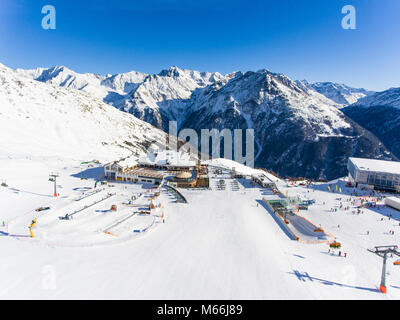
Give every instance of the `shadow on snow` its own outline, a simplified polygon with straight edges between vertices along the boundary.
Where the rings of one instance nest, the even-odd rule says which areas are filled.
[[[293,270],[293,272],[288,272],[288,274],[291,274],[296,276],[299,280],[303,282],[310,281],[312,282],[315,281],[324,285],[344,287],[347,288],[362,290],[367,291],[378,293],[380,293],[380,291],[376,288],[369,288],[351,285],[345,284],[340,283],[332,281],[310,276],[307,272],[301,273],[301,272],[297,270]]]

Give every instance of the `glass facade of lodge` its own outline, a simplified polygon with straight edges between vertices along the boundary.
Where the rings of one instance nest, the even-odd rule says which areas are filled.
[[[358,184],[364,184],[373,186],[378,189],[380,188],[382,189],[397,190],[400,185],[400,174],[394,174],[385,172],[381,172],[370,170],[365,170],[359,169],[349,158],[348,165],[348,169],[350,176],[353,181]]]

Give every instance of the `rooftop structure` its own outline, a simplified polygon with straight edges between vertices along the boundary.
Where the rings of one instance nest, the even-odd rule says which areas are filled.
[[[359,169],[362,170],[379,172],[384,173],[396,174],[400,175],[400,162],[396,161],[379,160],[375,159],[359,158],[354,158],[352,157],[348,159]]]
[[[152,178],[158,179],[162,180],[164,178],[164,174],[163,173],[159,171],[151,170],[143,168],[131,167],[129,167],[122,170],[125,175],[129,175],[137,177]]]
[[[350,157],[348,163],[349,179],[358,186],[360,185],[364,185],[372,189],[399,191],[400,181],[400,162],[370,159],[356,158]]]
[[[182,153],[169,150],[165,150],[163,151],[157,151],[140,158],[138,161],[138,166],[143,167],[150,167],[160,169],[170,170],[183,169],[190,169],[195,168],[197,164],[195,160],[190,158],[190,155],[186,153]]]
[[[252,175],[252,180],[259,184],[260,186],[265,187],[273,188],[276,185],[271,180],[264,172],[262,172]]]
[[[192,177],[192,174],[190,172],[185,171],[178,173],[176,176],[176,178],[181,179],[188,179]]]
[[[178,187],[185,188],[192,188],[196,187],[198,179],[197,172],[194,170],[190,171],[186,171],[178,172],[175,176],[170,179],[171,182]]]
[[[400,198],[394,197],[388,197],[386,198],[385,199],[385,205],[397,210],[400,211]]]

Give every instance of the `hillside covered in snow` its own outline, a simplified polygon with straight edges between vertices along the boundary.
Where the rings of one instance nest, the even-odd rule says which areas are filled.
[[[145,153],[148,146],[155,141],[163,143],[166,138],[163,132],[127,113],[122,112],[107,104],[86,91],[60,87],[57,83],[53,84],[32,80],[22,75],[20,71],[14,71],[0,64],[0,125],[2,133],[0,139],[1,152],[9,155],[14,154],[31,154],[49,156],[58,156],[81,159],[95,158],[103,161],[112,160],[132,155],[137,156]],[[87,77],[93,80],[92,76]]]

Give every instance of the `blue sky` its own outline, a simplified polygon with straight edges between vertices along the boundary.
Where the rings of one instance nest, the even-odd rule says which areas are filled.
[[[0,62],[12,68],[28,68],[64,65],[78,72],[91,72],[103,74],[113,74],[133,70],[150,73],[156,73],[173,65],[183,68],[222,73],[264,69],[285,74],[294,79],[306,79],[310,81],[334,81],[375,90],[382,90],[392,87],[400,87],[400,0],[310,0],[248,1],[203,0],[199,1],[169,0],[85,0],[45,0],[0,0]],[[342,7],[349,4],[357,9],[357,30],[345,30],[341,27]],[[45,30],[41,28],[42,7],[49,4],[56,8],[56,30]]]

